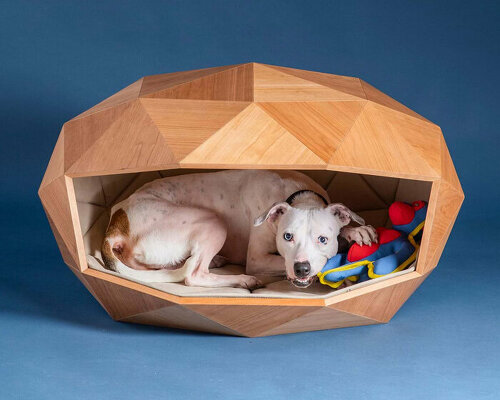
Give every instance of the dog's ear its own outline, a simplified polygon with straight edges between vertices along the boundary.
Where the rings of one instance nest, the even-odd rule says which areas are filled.
[[[262,224],[266,220],[272,223],[276,222],[280,216],[287,212],[291,207],[288,203],[284,202],[279,203],[275,203],[271,208],[261,215],[254,220],[254,226],[258,226]]]
[[[348,225],[350,223],[351,219],[361,225],[365,225],[365,220],[344,205],[340,203],[331,203],[327,207],[339,221],[342,226]]]

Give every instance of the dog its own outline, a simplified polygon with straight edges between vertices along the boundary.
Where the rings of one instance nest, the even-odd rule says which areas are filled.
[[[308,287],[325,264],[338,250],[338,236],[365,246],[378,240],[374,227],[367,226],[361,217],[339,203],[331,204],[325,189],[305,175],[296,171],[229,170],[219,172],[189,174],[158,179],[143,186],[125,200],[113,206],[101,251],[105,267],[110,270],[121,271],[130,269],[138,271],[156,271],[160,282],[183,282],[189,286],[214,287],[240,287],[252,290],[262,286],[256,275],[284,276],[298,288]],[[211,273],[209,269],[226,263],[246,265],[246,275],[222,275]],[[358,222],[359,227],[347,226],[352,221]]]

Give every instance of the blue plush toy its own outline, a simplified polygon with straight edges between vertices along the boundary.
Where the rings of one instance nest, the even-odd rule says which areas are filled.
[[[417,201],[410,205],[402,202],[394,202],[389,209],[389,215],[394,229],[376,228],[379,238],[378,243],[374,243],[370,246],[361,246],[357,244],[353,244],[347,253],[340,253],[328,260],[326,264],[318,275],[320,282],[333,288],[339,288],[346,279],[352,282],[360,282],[376,278],[405,269],[416,259],[427,210],[427,203],[423,201]]]

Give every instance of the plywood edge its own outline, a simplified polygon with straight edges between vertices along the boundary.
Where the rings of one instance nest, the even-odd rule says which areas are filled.
[[[85,253],[84,241],[79,217],[78,209],[74,187],[72,178],[65,176],[65,182],[69,204],[70,211],[72,222],[73,231],[76,243],[76,248],[78,256],[79,267],[81,271],[82,271],[88,268]]]
[[[433,175],[425,175],[421,174],[409,173],[394,172],[370,168],[347,166],[343,165],[339,165],[329,162],[325,169],[331,171],[346,172],[367,175],[371,175],[385,177],[405,179],[433,182],[441,179],[437,176]]]
[[[351,299],[373,292],[393,286],[400,284],[400,283],[410,281],[419,278],[423,275],[415,271],[409,273],[388,279],[359,288],[355,288],[352,290],[341,295],[331,297],[325,299],[325,303],[327,306],[331,306],[340,302]]]

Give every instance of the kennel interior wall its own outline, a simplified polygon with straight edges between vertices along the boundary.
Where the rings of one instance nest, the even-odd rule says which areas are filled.
[[[388,206],[396,200],[410,202],[417,200],[429,201],[431,182],[330,171],[301,170],[301,172],[312,178],[327,191],[332,201],[346,204],[364,218],[367,225],[391,227],[388,217]],[[190,170],[175,169],[171,170],[153,171],[139,173],[75,178],[73,181],[81,232],[83,238],[86,257],[89,267],[108,273],[103,267],[100,250],[104,235],[110,216],[110,210],[113,205],[127,197],[144,184],[152,180],[182,174],[213,172],[217,170]],[[266,288],[251,292],[245,289],[233,288],[188,288],[181,284],[150,283],[137,277],[126,276],[124,277],[172,294],[184,296],[196,294],[202,296],[249,296],[300,297],[327,296],[334,293],[330,288],[317,284],[307,291],[292,288],[288,282],[275,279],[269,281]],[[227,266],[216,273],[244,273],[244,267]]]
[[[256,63],[249,63],[144,77],[64,124],[40,187],[39,194],[64,261],[112,317],[121,321],[143,323],[248,336],[255,336],[387,322],[437,265],[463,200],[464,196],[440,127],[360,79]],[[204,293],[181,295],[142,284],[89,266],[99,238],[90,240],[92,230],[102,232],[110,204],[134,189],[140,181],[200,169],[284,169],[305,170],[326,187],[331,187],[332,200],[346,203],[374,225],[386,223],[386,207],[393,199],[409,201],[428,198],[429,204],[424,232],[415,270],[364,286],[355,284],[355,289],[331,296],[296,297],[291,294],[222,296]],[[372,189],[363,196],[352,195],[367,188]]]

